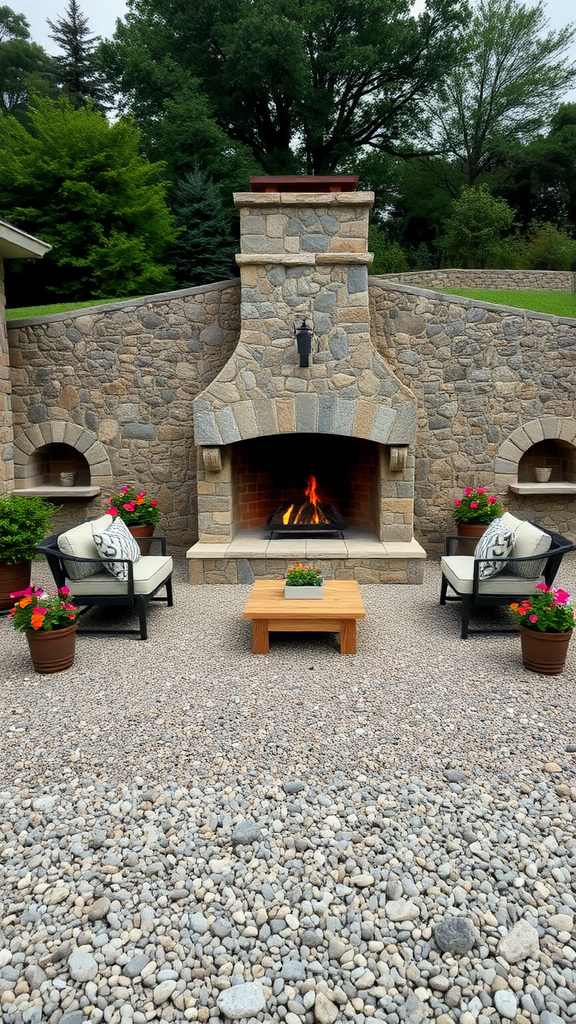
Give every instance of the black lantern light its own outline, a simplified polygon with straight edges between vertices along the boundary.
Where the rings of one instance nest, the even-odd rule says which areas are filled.
[[[309,367],[309,360],[312,350],[313,328],[308,325],[304,316],[300,327],[294,327],[294,332],[296,339],[297,348],[299,356],[299,363],[300,367]]]

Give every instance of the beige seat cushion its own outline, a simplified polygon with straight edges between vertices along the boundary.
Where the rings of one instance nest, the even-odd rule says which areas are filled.
[[[525,558],[539,554],[543,554],[549,550],[552,542],[551,536],[527,521],[519,520],[510,513],[505,513],[502,517],[502,522],[511,529],[515,531],[516,539],[510,555],[511,558]],[[543,572],[546,562],[546,558],[532,562],[521,562],[509,565],[509,571],[514,574],[531,579],[538,579]]]
[[[133,566],[134,582],[134,594],[146,595],[151,593],[169,577],[173,570],[173,561],[171,556],[159,556],[142,556]],[[103,570],[96,575],[77,581],[70,580],[71,594],[81,602],[82,595],[99,596],[116,596],[128,593],[128,583],[114,578],[110,573]]]
[[[511,598],[529,595],[535,591],[537,579],[528,579],[521,576],[515,576],[508,572],[504,572],[479,583],[478,593],[489,595],[507,595]],[[473,584],[474,560],[473,556],[444,556],[441,561],[441,570],[448,581],[459,594],[472,594]]]
[[[81,563],[65,562],[67,576],[71,580],[79,580],[103,571],[96,546],[93,540],[93,531],[106,530],[113,523],[113,517],[107,513],[97,519],[83,523],[61,534],[58,539],[58,547],[62,553],[84,558],[94,558],[93,562]]]

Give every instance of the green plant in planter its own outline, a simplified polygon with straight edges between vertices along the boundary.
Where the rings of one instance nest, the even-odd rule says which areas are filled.
[[[302,563],[296,563],[288,568],[285,581],[287,586],[311,586],[318,587],[322,586],[323,581],[320,568],[312,568]]]
[[[7,565],[15,565],[35,558],[35,546],[49,533],[53,518],[60,508],[40,497],[25,497],[13,492],[8,495],[0,496],[0,563]]]

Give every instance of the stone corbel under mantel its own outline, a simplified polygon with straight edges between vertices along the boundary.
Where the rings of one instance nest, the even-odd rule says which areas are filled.
[[[222,471],[222,458],[221,449],[218,447],[203,447],[202,450],[203,461],[206,472],[213,473],[218,473]]]

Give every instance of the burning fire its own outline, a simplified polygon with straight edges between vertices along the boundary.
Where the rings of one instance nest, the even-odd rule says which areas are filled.
[[[322,511],[322,504],[319,498],[317,488],[318,486],[316,477],[311,475],[307,482],[307,486],[305,490],[305,494],[307,501],[297,505],[293,501],[289,506],[281,515],[283,525],[314,524],[325,524],[330,522],[329,518]]]
[[[306,496],[309,498],[309,502],[314,506],[314,513],[312,517],[311,522],[316,524],[329,521],[325,517],[320,518],[318,507],[317,482],[315,477],[311,476],[309,480],[307,481],[308,485],[305,492]]]

